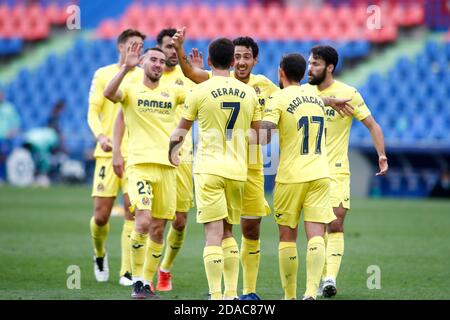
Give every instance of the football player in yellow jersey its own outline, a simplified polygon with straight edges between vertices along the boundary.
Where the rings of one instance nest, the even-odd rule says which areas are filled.
[[[109,269],[105,243],[109,230],[109,219],[113,205],[120,187],[124,195],[125,218],[121,238],[121,266],[119,284],[124,285],[132,285],[131,276],[129,236],[134,227],[134,219],[128,210],[129,202],[125,179],[120,179],[113,173],[112,158],[112,138],[114,121],[120,105],[119,103],[112,103],[103,96],[103,91],[106,85],[120,69],[125,60],[126,48],[133,42],[143,43],[146,36],[137,30],[127,29],[120,34],[117,41],[119,54],[119,61],[115,64],[108,65],[97,70],[94,75],[91,86],[89,98],[88,124],[97,140],[97,144],[94,154],[96,161],[93,183],[92,195],[94,202],[94,214],[90,222],[90,227],[95,253],[94,269],[96,280],[100,282],[109,281]],[[142,71],[139,67],[129,71],[125,81],[133,81],[142,77]],[[124,144],[124,154],[126,157],[126,149]]]
[[[296,244],[300,215],[303,210],[306,235],[308,240],[306,258],[306,289],[303,300],[315,300],[325,260],[325,251],[324,236],[326,224],[335,219],[331,206],[329,190],[330,184],[328,162],[324,139],[324,119],[325,115],[323,101],[311,90],[306,90],[300,87],[300,82],[304,75],[306,67],[306,61],[300,54],[292,53],[282,57],[278,71],[281,91],[275,93],[269,98],[260,130],[267,130],[267,141],[263,138],[261,144],[269,143],[272,135],[272,131],[278,127],[280,143],[280,160],[276,177],[276,183],[274,191],[274,203],[275,219],[279,227],[280,238],[279,249],[279,263],[281,280],[284,291],[284,300],[296,299],[297,275],[299,259]]]
[[[360,94],[356,89],[333,78],[333,73],[338,62],[338,52],[330,46],[317,46],[312,48],[309,57],[308,86],[314,89],[319,96],[331,96],[339,98],[344,97],[353,99],[349,102],[353,107],[354,111],[353,116],[343,118],[335,114],[332,109],[326,108],[325,128],[326,132],[326,141],[331,177],[331,203],[337,219],[328,225],[326,238],[327,250],[326,264],[320,290],[324,297],[333,297],[336,293],[336,280],[344,251],[344,220],[347,212],[350,208],[350,175],[348,153],[349,136],[353,118],[362,122],[370,131],[374,145],[379,157],[378,163],[379,171],[376,175],[383,175],[388,171],[388,166],[382,129],[375,120]]]
[[[197,210],[197,222],[204,224],[206,243],[203,254],[205,268],[211,299],[238,299],[237,288],[239,269],[239,251],[237,243],[232,234],[232,224],[239,224],[244,194],[244,186],[247,176],[248,133],[250,128],[258,129],[261,116],[256,94],[253,88],[230,76],[229,68],[233,65],[234,45],[229,39],[221,38],[210,43],[208,63],[212,69],[212,78],[194,87],[185,102],[185,109],[177,129],[171,137],[171,161],[175,164],[180,163],[176,149],[180,142],[184,141],[187,130],[191,128],[193,122],[197,117],[199,125],[199,145],[194,165],[194,170]],[[223,273],[225,288],[223,295],[221,281]]]
[[[177,203],[175,220],[173,220],[167,235],[165,251],[158,273],[158,279],[156,289],[159,291],[172,291],[172,276],[170,272],[176,257],[183,245],[186,232],[187,214],[189,210],[193,205],[193,187],[192,168],[193,154],[192,131],[190,131],[187,136],[181,152],[182,156],[181,163],[177,169]],[[157,36],[157,45],[166,55],[166,65],[162,76],[160,82],[172,85],[181,86],[189,90],[194,84],[191,80],[185,77],[178,63],[178,59],[177,54],[172,42],[172,37],[176,34],[176,29],[169,28],[161,30]],[[181,118],[182,107],[178,107],[176,110],[175,126]]]
[[[260,259],[260,228],[261,218],[270,213],[270,208],[264,196],[264,183],[263,160],[261,149],[259,145],[249,145],[248,169],[247,180],[244,187],[243,207],[241,219],[242,238],[241,243],[240,256],[243,269],[243,294],[238,297],[242,300],[257,300],[261,299],[256,295],[256,284],[258,275]],[[254,88],[256,94],[258,99],[261,114],[262,114],[266,100],[271,94],[279,89],[275,84],[263,75],[256,75],[251,73],[253,68],[257,63],[259,48],[255,41],[249,37],[240,37],[233,40],[234,48],[234,72],[231,72],[231,76],[244,83]],[[204,70],[197,68],[193,68],[187,58],[182,45],[185,37],[185,28],[176,34],[174,43],[180,60],[181,67],[186,76],[197,83],[204,82],[210,78],[210,73]]]
[[[156,272],[162,256],[165,226],[167,221],[175,219],[176,199],[176,171],[167,158],[170,134],[174,127],[175,110],[178,105],[184,102],[186,93],[182,87],[159,83],[166,63],[166,56],[160,48],[151,48],[145,55],[142,61],[144,72],[143,81],[125,84],[119,89],[123,79],[129,71],[137,65],[140,59],[139,55],[141,44],[133,43],[119,72],[109,83],[104,91],[105,97],[114,102],[121,102],[123,115],[128,133],[128,145],[127,178],[131,209],[135,216],[135,228],[131,235],[131,260],[133,280],[132,298],[139,299],[156,297],[150,285]],[[119,112],[117,119],[123,118]],[[144,262],[147,267],[144,274]]]

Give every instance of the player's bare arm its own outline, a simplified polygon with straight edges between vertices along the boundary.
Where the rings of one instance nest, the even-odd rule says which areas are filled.
[[[267,121],[261,121],[260,128],[259,133],[260,131],[259,138],[259,143],[262,145],[266,145],[270,143],[271,141],[273,130],[274,130],[278,127],[273,122]]]
[[[352,116],[354,109],[348,102],[352,100],[350,99],[341,99],[330,97],[323,97],[322,99],[324,103],[324,105],[332,107],[335,111],[337,111],[340,116],[343,117],[348,116]]]
[[[205,81],[209,79],[208,72],[200,68],[193,66],[189,60],[188,56],[185,51],[183,45],[185,39],[186,33],[186,27],[181,28],[183,29],[178,29],[176,34],[172,37],[173,43],[179,59],[179,63],[184,75],[191,80],[196,83],[200,83]]]
[[[112,146],[113,155],[112,160],[114,173],[120,178],[124,177],[123,176],[124,168],[124,159],[121,153],[120,149],[125,129],[125,124],[123,116],[123,112],[121,108],[116,117],[113,132],[113,148]]]
[[[376,150],[379,158],[378,162],[379,168],[379,172],[375,176],[381,176],[386,174],[388,170],[388,163],[385,151],[384,136],[381,128],[372,116],[368,116],[368,117],[361,121],[369,130]]]
[[[259,144],[259,137],[261,126],[261,121],[252,121],[251,124],[251,128],[249,132],[249,138],[248,142],[250,145]]]
[[[179,151],[184,141],[187,134],[192,126],[193,122],[182,118],[181,119],[177,127],[172,134],[170,138],[168,155],[170,163],[176,166],[180,165]]]
[[[132,42],[128,48],[126,55],[124,64],[122,65],[120,70],[113,79],[109,82],[104,91],[104,96],[111,101],[115,103],[122,101],[122,93],[119,89],[119,87],[127,73],[138,65],[140,61],[140,52],[142,47],[142,43]]]

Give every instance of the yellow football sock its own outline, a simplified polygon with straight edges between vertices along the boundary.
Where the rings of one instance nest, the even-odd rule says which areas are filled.
[[[322,274],[322,279],[325,279],[327,274],[327,260],[326,258]],[[328,235],[328,232],[326,231],[323,238],[324,238],[324,242],[326,251],[327,252]]]
[[[342,259],[344,252],[344,233],[340,232],[335,233],[330,233],[328,236],[328,241],[326,253],[327,269],[326,277],[330,277],[336,280],[340,267]]]
[[[107,236],[109,232],[109,223],[108,223],[103,226],[99,226],[95,223],[95,219],[93,216],[90,221],[90,230],[94,248],[95,256],[98,257],[104,257],[105,255],[105,243]]]
[[[131,248],[130,237],[135,225],[134,220],[124,220],[124,222],[121,235],[121,263],[120,276],[123,276],[126,272],[130,272],[131,274]]]
[[[222,300],[222,276],[224,269],[224,256],[222,247],[216,246],[208,246],[204,248],[203,255],[205,270],[209,287],[209,292],[211,295],[211,300]]]
[[[159,244],[153,241],[149,238],[147,243],[147,247],[144,266],[144,281],[151,283],[159,265],[162,255],[164,243]]]
[[[238,245],[236,241],[233,237],[229,237],[222,241],[222,246],[224,258],[224,270],[223,274],[224,278],[224,298],[232,298],[237,297],[237,289],[239,274],[239,252]]]
[[[131,265],[133,280],[134,281],[140,280],[141,282],[143,279],[143,267],[145,259],[146,248],[148,237],[147,233],[143,234],[136,232],[134,229],[131,234],[130,242],[131,246]]]
[[[298,259],[297,247],[295,242],[279,242],[279,264],[281,281],[282,285],[285,295],[284,299],[287,300],[296,299],[297,279],[298,263],[299,257]]]
[[[167,243],[165,251],[163,260],[161,264],[161,268],[164,272],[168,272],[172,269],[173,263],[183,244],[185,239],[186,227],[179,231],[175,229],[171,225],[168,233],[166,243]]]
[[[258,275],[260,260],[260,240],[253,240],[247,239],[242,235],[241,246],[241,261],[243,272],[243,294],[248,294],[256,292],[256,284]]]
[[[317,292],[319,285],[322,273],[323,268],[325,263],[325,246],[323,237],[316,236],[311,238],[308,242],[307,246],[306,263],[306,287],[305,296],[310,296],[316,299]]]

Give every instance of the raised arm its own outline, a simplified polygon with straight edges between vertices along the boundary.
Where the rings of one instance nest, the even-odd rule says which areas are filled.
[[[185,39],[186,33],[186,27],[181,28],[183,29],[178,29],[176,34],[172,38],[174,47],[175,47],[180,65],[184,75],[191,80],[196,83],[200,83],[205,81],[209,79],[208,72],[204,70],[197,67],[192,66],[184,49],[183,44]]]
[[[120,150],[122,142],[125,129],[125,125],[122,108],[120,109],[116,117],[113,130],[113,147],[112,145],[113,157],[112,159],[113,163],[113,168],[114,172],[119,178],[123,178],[124,166],[124,160]]]
[[[119,87],[127,73],[139,64],[140,56],[139,54],[142,48],[142,44],[136,42],[132,42],[127,51],[125,59],[125,63],[121,66],[120,70],[114,77],[107,85],[103,93],[106,98],[111,101],[115,103],[122,101],[123,94],[119,89]]]
[[[368,117],[361,121],[369,130],[376,150],[379,158],[378,163],[380,171],[375,176],[380,176],[385,175],[388,169],[388,164],[386,155],[385,151],[384,136],[381,128],[372,116],[368,116]]]

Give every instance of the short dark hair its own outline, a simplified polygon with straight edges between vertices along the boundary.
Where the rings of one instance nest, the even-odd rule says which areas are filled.
[[[164,28],[166,29],[162,29],[158,34],[156,38],[157,43],[160,47],[162,44],[163,38],[166,36],[168,36],[172,38],[175,35],[177,31],[175,28]]]
[[[224,38],[218,38],[210,43],[208,49],[210,59],[213,66],[218,69],[226,69],[230,68],[233,61],[234,55],[234,47],[233,43],[230,39]]]
[[[139,31],[135,29],[126,29],[118,36],[117,41],[118,44],[122,44],[126,42],[130,37],[135,37],[133,36],[139,37],[144,41],[146,37],[144,34]]]
[[[145,54],[150,51],[156,51],[160,52],[164,54],[164,52],[161,48],[157,47],[150,47],[152,48],[147,48],[144,50],[144,54]]]
[[[257,58],[259,53],[259,48],[257,44],[253,39],[253,38],[245,36],[246,37],[239,37],[233,40],[233,41],[234,46],[244,46],[251,49],[253,56],[253,58]]]
[[[300,82],[304,75],[306,68],[306,62],[302,55],[295,53],[290,53],[283,56],[280,62],[280,67],[284,72],[288,80],[293,81]]]
[[[316,45],[310,50],[310,54],[316,59],[321,59],[325,61],[326,66],[331,65],[335,66],[334,67],[332,73],[335,71],[337,66],[339,57],[338,56],[338,52],[332,47],[328,45]]]

